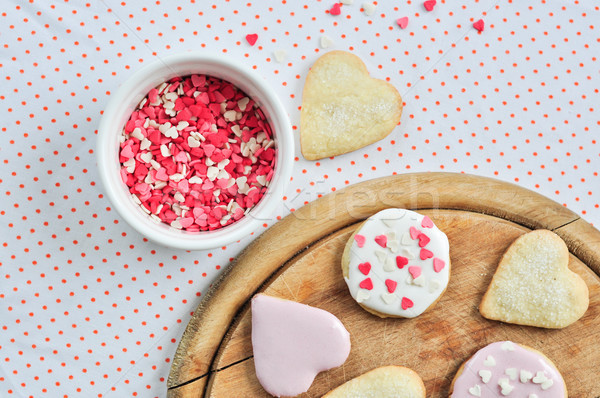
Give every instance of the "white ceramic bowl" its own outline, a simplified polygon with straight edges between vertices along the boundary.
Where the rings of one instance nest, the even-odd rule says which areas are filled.
[[[104,112],[98,129],[97,158],[100,175],[107,194],[114,207],[125,221],[140,233],[155,242],[170,247],[188,250],[199,250],[219,247],[243,238],[259,228],[261,224],[270,219],[277,205],[281,203],[285,188],[291,177],[294,153],[294,140],[288,116],[275,93],[268,85],[264,79],[246,68],[234,59],[211,55],[201,52],[187,52],[159,59],[136,72],[113,94]],[[119,137],[122,133],[123,128],[135,108],[151,89],[175,76],[184,76],[192,74],[202,74],[211,75],[228,81],[242,90],[259,104],[271,126],[277,150],[274,173],[268,189],[257,205],[246,215],[234,223],[213,231],[201,232],[188,232],[171,227],[164,223],[155,221],[140,209],[139,205],[135,203],[120,176],[119,149]]]

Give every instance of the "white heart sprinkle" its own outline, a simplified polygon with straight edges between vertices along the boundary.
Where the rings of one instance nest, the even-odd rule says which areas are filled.
[[[237,101],[238,105],[238,106],[241,111],[245,111],[246,107],[249,102],[249,98],[248,97],[244,97]],[[234,126],[235,128],[236,126],[239,131],[239,126],[237,125]],[[232,126],[232,130],[233,132],[233,128]],[[237,133],[236,134],[237,136]]]
[[[514,351],[515,349],[513,343],[509,341],[506,341],[502,344],[501,349],[504,351]]]
[[[476,384],[476,385],[472,387],[468,390],[471,395],[477,397],[481,397],[481,388],[480,386]]]
[[[501,378],[500,380],[499,378],[498,385],[501,387],[501,391],[502,395],[506,396],[510,394],[514,388],[515,387],[509,384],[509,379],[507,378]]]
[[[149,149],[152,143],[151,142],[151,141],[146,138],[143,138],[141,141],[140,146],[140,150],[144,150]]]
[[[179,136],[177,128],[172,126],[164,132],[164,135],[167,137],[174,139],[178,137]]]
[[[320,44],[321,48],[325,49],[331,47],[334,43],[332,39],[328,36],[326,35],[322,35],[320,39]]]
[[[409,250],[405,248],[404,247],[401,251],[401,255],[411,260],[416,258],[414,254]]]
[[[355,0],[341,0],[341,3],[345,5],[349,5],[353,4],[353,1]]]
[[[387,244],[387,248],[390,249],[392,253],[396,253],[398,251],[399,247],[399,242],[396,240],[388,240]]]
[[[387,254],[384,252],[376,249],[375,254],[379,262],[385,264],[387,258]]]
[[[510,377],[511,380],[516,380],[518,371],[517,370],[516,368],[508,368],[505,370],[505,374]]]
[[[479,371],[479,375],[481,378],[483,382],[487,384],[491,378],[492,374],[492,372],[484,369]]]
[[[131,137],[133,137],[141,141],[142,140],[145,138],[141,131],[142,130],[138,127],[135,127],[131,134]]]
[[[217,167],[211,166],[207,168],[207,177],[210,181],[214,181],[219,173],[219,169]]]
[[[391,293],[385,293],[385,292],[381,294],[381,298],[385,303],[389,305],[394,303],[397,299],[397,297],[395,294]]]
[[[150,163],[150,161],[153,157],[151,152],[145,152],[141,154],[140,157],[145,163]]]
[[[484,361],[483,363],[485,366],[489,366],[492,367],[496,365],[496,362],[493,356],[489,355],[488,356]]]
[[[533,375],[532,373],[526,370],[521,370],[520,373],[520,379],[521,383],[526,383],[530,380],[532,379]]]
[[[419,275],[418,277],[412,280],[412,284],[414,285],[421,286],[421,287],[425,286],[426,282],[424,275]]]
[[[163,143],[160,147],[161,154],[164,158],[165,157],[171,156],[171,153],[169,148],[164,144]]]
[[[193,176],[188,180],[190,184],[202,184],[203,180],[199,177],[197,176]]]
[[[359,303],[361,303],[366,300],[370,298],[370,293],[368,290],[364,289],[359,289],[356,295],[356,301]]]
[[[548,379],[543,371],[538,371],[535,377],[533,377],[532,382],[536,384],[540,384],[546,381]]]
[[[405,246],[407,246],[412,245],[412,241],[413,242],[408,233],[404,233],[401,239],[401,244]]]
[[[441,286],[441,285],[440,281],[433,279],[434,280],[430,280],[429,287],[429,292],[432,293],[438,290]]]
[[[370,16],[375,12],[376,7],[373,3],[367,2],[366,2],[362,4],[362,7],[364,10],[365,15]]]
[[[390,257],[386,259],[383,266],[384,271],[389,272],[390,272],[394,271],[397,267],[395,263],[395,261],[393,257]]]
[[[200,141],[196,139],[191,136],[188,136],[187,142],[189,147],[191,148],[195,148],[200,147]]]
[[[548,379],[542,383],[541,386],[542,389],[545,390],[549,389],[553,384],[553,380],[552,379]]]
[[[276,60],[276,61],[280,63],[284,61],[287,56],[287,52],[284,50],[277,50],[273,53]]]

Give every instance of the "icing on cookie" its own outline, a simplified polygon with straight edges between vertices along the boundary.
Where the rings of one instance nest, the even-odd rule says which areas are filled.
[[[350,338],[348,332],[338,318],[326,311],[296,302],[258,294],[251,301],[252,323],[252,343],[255,369],[257,378],[266,391],[275,396],[295,396],[307,391],[317,374],[322,371],[340,366],[344,363],[350,352]]]
[[[543,357],[536,353],[509,341],[493,343],[481,349],[465,363],[462,373],[455,379],[452,397],[528,397],[545,396],[555,398],[563,398],[565,389],[564,382],[558,370]]]
[[[392,208],[381,211],[369,218],[355,235],[350,250],[348,269],[348,275],[345,279],[353,298],[358,301],[359,292],[368,289],[371,293],[368,298],[361,294],[361,304],[379,313],[410,318],[420,315],[436,300],[446,288],[449,280],[450,265],[448,240],[445,234],[437,228],[429,218],[412,211]],[[365,274],[365,263],[370,264],[369,273]],[[397,299],[391,299],[390,294],[396,295]],[[365,282],[367,274],[370,282]],[[356,236],[364,237],[357,240]]]

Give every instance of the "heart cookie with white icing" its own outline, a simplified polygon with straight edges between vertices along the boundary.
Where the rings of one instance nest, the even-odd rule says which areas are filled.
[[[563,328],[578,320],[587,310],[589,303],[588,287],[581,277],[568,268],[569,254],[567,246],[559,236],[549,230],[536,230],[523,235],[514,241],[504,254],[480,305],[480,312],[483,317],[510,323],[548,328]]]
[[[382,139],[390,133],[400,121],[402,110],[402,98],[394,86],[385,81],[371,78],[365,65],[359,57],[345,51],[331,51],[320,57],[313,65],[307,76],[303,91],[300,126],[300,139],[302,155],[309,161],[338,155],[353,151]]]
[[[516,397],[539,398],[545,397],[564,398],[568,396],[566,385],[560,373],[550,359],[540,352],[532,348],[509,341],[502,341],[493,343],[479,350],[469,359],[461,365],[454,378],[450,389],[452,398],[475,397],[483,398],[506,397]]]
[[[418,374],[414,371],[408,368],[400,366],[384,366],[372,370],[350,380],[326,394],[322,398],[372,397],[383,398],[426,398],[426,393],[424,383]]]
[[[450,276],[449,244],[446,235],[436,227],[430,218],[409,210],[390,208],[377,213],[369,218],[359,226],[346,245],[342,258],[342,271],[352,297],[366,310],[380,317],[393,317],[412,318],[421,314],[434,305],[446,289]]]

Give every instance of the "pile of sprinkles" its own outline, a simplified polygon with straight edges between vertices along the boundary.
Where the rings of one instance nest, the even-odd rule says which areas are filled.
[[[136,203],[153,219],[190,232],[216,230],[239,220],[257,204],[266,191],[274,173],[276,150],[271,128],[259,106],[242,91],[227,81],[209,75],[193,75],[182,77],[175,77],[151,90],[134,111],[126,124],[120,137],[120,149],[121,177]]]

